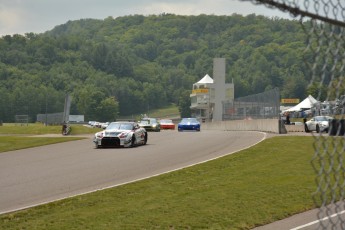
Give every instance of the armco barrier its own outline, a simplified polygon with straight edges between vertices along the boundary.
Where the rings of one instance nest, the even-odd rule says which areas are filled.
[[[259,119],[255,120],[241,120],[221,121],[217,121],[201,123],[201,129],[210,130],[215,130],[236,131],[259,131],[275,133],[286,133],[285,127],[278,124],[280,123],[279,119]]]

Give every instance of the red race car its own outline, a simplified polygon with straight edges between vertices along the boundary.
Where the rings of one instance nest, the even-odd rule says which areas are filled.
[[[161,119],[159,122],[162,130],[163,129],[168,129],[175,130],[175,125],[172,121],[171,119]]]

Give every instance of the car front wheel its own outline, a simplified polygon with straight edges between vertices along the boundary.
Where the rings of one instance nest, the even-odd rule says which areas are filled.
[[[316,127],[316,132],[319,133],[320,133],[320,129],[318,125]]]
[[[135,147],[135,141],[136,143],[135,135],[133,134],[131,142],[131,147]]]
[[[148,136],[146,132],[145,134],[144,138],[144,142],[143,145],[146,145],[147,143]]]

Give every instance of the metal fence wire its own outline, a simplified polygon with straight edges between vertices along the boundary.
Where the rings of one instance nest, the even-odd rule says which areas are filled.
[[[244,1],[249,1],[255,4],[262,5],[288,13],[299,20],[307,36],[307,45],[305,51],[310,55],[305,57],[306,66],[310,69],[310,84],[317,88],[317,101],[324,97],[328,101],[335,101],[335,107],[330,115],[336,118],[338,122],[332,122],[331,132],[327,135],[319,133],[313,134],[314,140],[313,144],[315,152],[311,162],[316,174],[315,182],[317,187],[312,195],[315,204],[319,207],[317,229],[345,229],[345,206],[344,202],[345,194],[345,165],[344,156],[345,142],[344,135],[345,131],[344,127],[345,89],[344,75],[345,59],[345,0],[241,0]]]
[[[273,89],[258,94],[237,98],[232,102],[223,102],[223,120],[232,120],[255,119],[279,118],[280,108],[280,92],[278,88]]]
[[[37,114],[37,120],[35,121],[48,125],[59,125],[63,123],[64,119],[64,113],[62,112],[58,113],[54,113],[44,114]]]

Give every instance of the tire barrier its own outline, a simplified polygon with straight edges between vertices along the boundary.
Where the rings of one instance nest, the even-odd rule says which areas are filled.
[[[329,135],[332,136],[344,136],[345,132],[345,119],[332,119],[334,120],[330,121]]]

